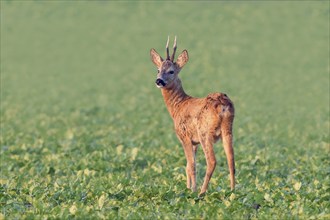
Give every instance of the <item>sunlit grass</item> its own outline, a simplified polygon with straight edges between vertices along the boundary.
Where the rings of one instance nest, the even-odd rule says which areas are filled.
[[[1,1],[1,164],[0,189],[1,219],[50,218],[159,219],[298,219],[329,219],[329,71],[328,30],[329,4],[325,2],[210,2],[204,3],[126,2],[31,2]],[[185,188],[185,160],[183,151],[175,135],[172,122],[163,102],[160,91],[154,86],[156,71],[149,58],[149,50],[153,47],[162,53],[168,35],[178,35],[178,50],[189,49],[190,60],[180,75],[187,93],[194,96],[202,96],[215,91],[226,92],[235,103],[236,115],[234,129],[237,187],[234,192],[230,192],[227,166],[221,142],[215,146],[218,164],[206,196],[202,199]],[[205,161],[201,148],[197,156],[198,182],[200,187],[205,170]]]

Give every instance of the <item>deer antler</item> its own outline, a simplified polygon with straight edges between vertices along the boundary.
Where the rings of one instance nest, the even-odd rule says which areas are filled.
[[[169,35],[168,38],[166,46],[167,58],[165,59],[170,60],[169,51],[168,44],[169,46]]]
[[[175,36],[173,48],[173,53],[171,57],[171,61],[173,62],[174,60],[175,54],[177,47],[176,36]]]

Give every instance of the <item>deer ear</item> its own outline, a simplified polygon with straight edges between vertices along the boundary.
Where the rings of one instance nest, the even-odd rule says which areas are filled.
[[[159,68],[161,65],[163,61],[163,58],[157,53],[155,49],[152,48],[150,51],[150,54],[152,62]]]
[[[176,63],[177,64],[179,68],[181,68],[188,62],[189,58],[187,50],[183,50],[182,52],[178,57]]]

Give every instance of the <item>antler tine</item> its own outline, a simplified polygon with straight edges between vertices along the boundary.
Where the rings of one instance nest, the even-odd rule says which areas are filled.
[[[167,60],[171,59],[170,58],[168,44],[169,46],[169,35],[168,37],[166,47],[167,56]]]
[[[177,45],[176,36],[175,36],[173,48],[173,53],[171,59],[172,63],[174,60],[175,54],[177,47]]]

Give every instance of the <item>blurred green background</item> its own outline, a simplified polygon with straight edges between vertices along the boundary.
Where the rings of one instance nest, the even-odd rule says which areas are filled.
[[[173,126],[162,99],[160,91],[154,85],[156,70],[149,58],[149,49],[154,48],[164,56],[167,36],[178,36],[178,50],[188,49],[190,60],[180,74],[186,92],[192,96],[201,97],[216,91],[226,92],[234,102],[236,110],[235,127],[235,148],[238,167],[238,180],[243,195],[253,182],[248,178],[250,161],[262,160],[267,166],[265,170],[281,170],[283,176],[289,175],[290,167],[297,166],[303,168],[299,181],[312,180],[317,174],[320,182],[328,175],[329,162],[329,1],[296,1],[200,2],[170,2],[46,1],[1,1],[1,176],[4,193],[13,183],[16,188],[24,189],[21,183],[34,176],[41,181],[48,173],[49,169],[54,169],[52,185],[57,178],[70,176],[87,167],[101,172],[100,176],[114,172],[116,167],[121,167],[118,172],[131,172],[118,155],[112,155],[95,165],[95,161],[78,162],[80,158],[86,158],[95,151],[106,151],[109,155],[122,146],[126,149],[138,148],[140,161],[147,160],[151,163],[167,159],[168,165],[163,167],[163,179],[170,178],[174,167],[184,167],[185,160],[173,130]],[[222,173],[227,172],[222,149],[218,143],[217,148]],[[2,202],[7,213],[21,213],[8,203],[8,197],[4,196]],[[57,161],[49,162],[44,156],[53,154],[58,156]],[[162,158],[163,147],[174,154],[169,157]],[[148,175],[144,174],[141,185],[148,184]],[[222,187],[227,187],[228,182],[222,174]],[[101,191],[92,196],[91,201],[100,195]],[[31,171],[32,167],[39,167],[39,171]],[[200,150],[199,161],[204,160]],[[182,217],[197,217],[189,214]],[[293,163],[285,168],[285,163]],[[64,151],[70,159],[62,154]]]

